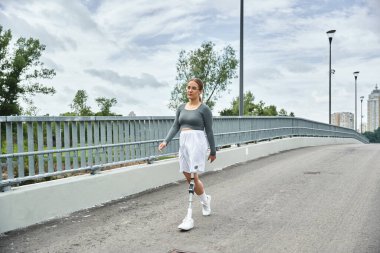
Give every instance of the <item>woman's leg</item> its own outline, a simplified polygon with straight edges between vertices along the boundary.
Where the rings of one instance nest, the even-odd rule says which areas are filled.
[[[194,173],[194,178],[195,188],[194,190],[195,192],[199,197],[202,204],[202,212],[204,216],[207,216],[211,214],[211,204],[210,206],[211,201],[211,197],[210,195],[206,195],[203,184],[200,180],[197,173]],[[186,172],[183,172],[188,182],[189,184],[191,179],[191,174]]]
[[[194,178],[195,188],[194,190],[197,195],[202,195],[204,192],[204,186],[199,177],[197,173],[194,173]],[[191,177],[191,173],[185,172],[183,172],[186,178],[188,183],[190,183]]]

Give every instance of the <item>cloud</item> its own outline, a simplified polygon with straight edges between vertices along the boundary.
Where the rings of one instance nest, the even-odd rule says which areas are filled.
[[[36,19],[33,23],[34,16],[29,14],[30,10],[28,11],[26,6],[21,5],[17,5],[18,1],[15,1],[12,6],[8,6],[7,10],[3,12],[0,9],[0,18],[5,29],[11,29],[14,38],[23,37],[27,38],[32,37],[38,39],[43,44],[48,45],[47,49],[51,52],[65,50],[74,49],[78,46],[75,38],[71,38],[65,34],[60,35],[59,33],[60,29],[49,29],[49,24],[47,25],[43,24],[45,20],[51,19],[56,17],[53,15],[59,15],[59,13],[51,13],[47,11],[43,11],[39,12],[39,19]]]
[[[81,0],[82,4],[86,6],[87,9],[91,12],[96,12],[100,6],[102,2],[101,0]]]
[[[248,68],[246,72],[249,78],[249,79],[258,80],[269,80],[278,79],[282,77],[283,75],[279,69],[275,67],[272,68],[268,67],[257,67],[255,68],[250,70]]]
[[[85,72],[94,76],[102,79],[107,81],[111,83],[119,84],[124,86],[128,86],[131,88],[141,89],[142,88],[149,87],[153,88],[164,87],[168,86],[168,84],[157,81],[155,77],[151,75],[146,73],[142,73],[140,78],[130,76],[126,75],[122,76],[117,73],[117,72],[110,70],[102,70],[90,69],[86,69]]]
[[[217,39],[220,36],[213,36],[222,33],[228,35],[232,33],[226,31],[226,27],[229,23],[224,14],[220,14],[217,9],[210,7],[210,2],[198,1],[193,0],[188,2],[171,0],[165,1],[129,1],[111,0],[103,3],[98,12],[96,18],[99,24],[109,37],[113,37],[116,42],[124,48],[137,47],[145,51],[153,52],[162,46],[165,47],[172,45],[177,47],[179,42],[186,47],[186,44],[191,45],[195,43],[200,44],[211,36]],[[115,4],[120,7],[114,8]],[[143,4],[144,8],[140,8]]]
[[[62,64],[58,64],[53,60],[49,58],[43,57],[41,57],[43,63],[44,61],[45,67],[54,69],[57,72],[64,72],[64,66]]]
[[[369,9],[369,10],[372,15],[373,13],[375,17],[376,15],[378,19],[379,18],[380,12],[380,2],[377,0],[368,0],[365,2],[367,2]]]
[[[296,61],[289,62],[289,64],[285,67],[291,72],[298,73],[302,73],[309,72],[315,69],[315,66],[311,65],[299,60],[294,60]]]
[[[173,115],[166,107],[170,97],[171,83],[175,83],[176,61],[181,50],[197,50],[203,41],[214,41],[218,50],[228,45],[233,45],[239,58],[239,30],[240,2],[226,0],[215,1],[195,0],[182,1],[174,0],[159,1],[137,0],[68,0],[43,1],[39,0],[0,0],[0,20],[5,29],[10,28],[15,37],[36,37],[47,47],[41,60],[49,67],[57,69],[57,76],[48,82],[58,89],[54,98],[48,96],[37,103],[43,108],[42,113],[61,110],[61,104],[69,105],[76,91],[69,92],[62,88],[70,84],[72,89],[83,89],[89,92],[91,104],[96,96],[117,97],[118,103],[114,108],[126,116],[131,109],[139,115]],[[244,78],[245,88],[254,92],[256,99],[275,105],[304,118],[327,121],[328,101],[328,73],[329,47],[326,30],[337,29],[332,46],[332,68],[336,70],[332,83],[332,110],[351,110],[352,104],[345,100],[353,100],[352,89],[353,78],[352,71],[360,70],[358,92],[365,96],[371,92],[380,76],[376,68],[380,63],[380,0],[345,1],[317,0],[312,2],[304,0],[249,0],[244,2]],[[217,102],[214,114],[238,95],[239,80],[235,79],[230,87],[231,93],[225,95]]]
[[[102,94],[96,97],[116,98],[118,103],[117,104],[118,107],[122,107],[124,105],[143,105],[145,102],[142,100],[137,99],[134,97],[130,95],[133,93],[126,91],[128,90],[121,90],[119,89],[116,91],[107,87],[101,86],[100,86],[93,87],[97,94]]]

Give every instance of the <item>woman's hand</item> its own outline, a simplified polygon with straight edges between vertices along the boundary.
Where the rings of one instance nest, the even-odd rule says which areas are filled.
[[[164,141],[165,142],[160,143],[158,149],[159,151],[163,151],[161,150],[164,149],[167,145],[168,144]]]
[[[210,160],[210,164],[211,163],[216,159],[216,155],[209,155],[208,160]]]

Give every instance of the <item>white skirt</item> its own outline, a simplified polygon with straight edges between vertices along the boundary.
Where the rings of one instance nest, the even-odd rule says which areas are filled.
[[[180,172],[197,173],[205,171],[205,165],[207,157],[208,146],[208,142],[205,135],[205,132],[200,130],[184,130],[186,131],[181,131],[180,136],[179,160],[180,166]]]

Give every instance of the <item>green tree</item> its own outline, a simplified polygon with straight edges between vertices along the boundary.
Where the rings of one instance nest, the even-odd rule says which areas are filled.
[[[60,116],[77,116],[79,115],[74,112],[64,112],[66,113],[61,113]]]
[[[10,45],[12,38],[11,30],[3,30],[3,26],[0,26],[0,115],[4,116],[11,115],[19,115],[22,111],[20,104],[20,99],[28,100],[31,97],[37,94],[54,94],[56,90],[52,87],[48,87],[41,84],[38,80],[45,79],[50,79],[54,77],[56,73],[53,69],[44,68],[44,63],[40,61],[40,57],[45,49],[45,45],[41,44],[38,39],[31,38],[27,39],[20,37],[13,46]]]
[[[244,94],[243,100],[244,98],[244,111],[243,115],[248,116],[276,116],[280,113],[277,112],[277,107],[274,105],[265,106],[265,104],[261,99],[260,101],[256,103],[254,102],[255,98],[252,92],[250,91],[249,91]],[[220,113],[221,116],[238,116],[239,114],[239,101],[240,101],[239,97],[235,97],[232,102],[230,108],[223,109]],[[287,115],[286,111],[283,109],[279,110],[283,115]],[[292,113],[290,114],[294,116],[294,112],[290,112]]]
[[[249,91],[244,94],[244,105],[245,103],[244,111],[243,115],[254,115],[255,112],[259,111],[259,106],[263,104],[262,100],[261,102],[260,100],[259,104],[255,104],[254,101],[255,97],[254,97],[252,92],[250,91]],[[237,97],[233,99],[233,100],[230,108],[227,108],[220,112],[221,117],[222,116],[238,116],[239,114],[239,101],[240,101],[239,97]]]
[[[277,108],[275,105],[269,105],[271,106],[267,106],[263,108],[264,114],[263,112],[263,116],[276,116],[278,115]]]
[[[285,109],[281,108],[283,109],[280,109],[280,111],[278,113],[279,116],[287,116],[288,115]]]
[[[91,116],[94,114],[91,110],[91,109],[87,104],[88,96],[86,91],[84,90],[78,90],[74,97],[73,102],[70,106],[73,111],[74,111],[75,115],[84,116]]]
[[[370,143],[380,143],[380,127],[378,128],[373,132],[368,132],[368,131],[362,134],[369,140]]]
[[[188,80],[195,77],[200,78],[204,82],[203,101],[212,109],[217,101],[221,96],[222,92],[226,90],[231,83],[231,79],[236,78],[237,77],[236,70],[238,65],[238,61],[235,54],[235,50],[229,45],[223,49],[220,53],[215,50],[215,44],[209,41],[210,42],[203,42],[200,48],[187,52],[183,49],[179,54],[179,58],[176,66],[177,68],[176,85],[172,91],[169,106],[170,108],[175,110],[179,105],[187,101],[186,90],[185,90]]]
[[[111,113],[111,107],[118,103],[117,102],[116,98],[111,98],[111,99],[103,97],[99,97],[95,99],[95,100],[100,108],[100,112],[96,113],[97,116],[115,116],[115,114],[113,113]]]

